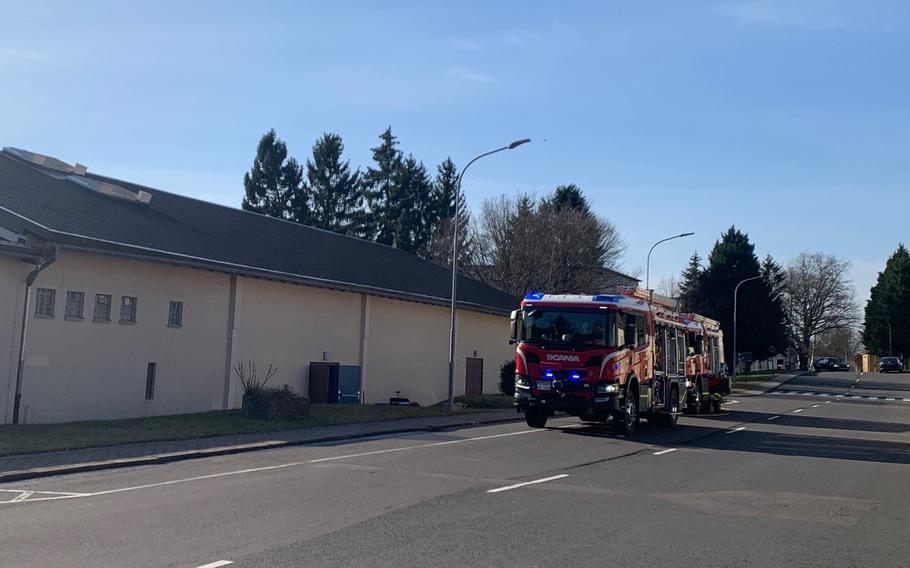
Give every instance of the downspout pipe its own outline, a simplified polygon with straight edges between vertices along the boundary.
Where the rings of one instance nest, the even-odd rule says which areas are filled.
[[[56,260],[56,252],[52,250],[50,256],[43,259],[37,263],[35,269],[30,272],[25,281],[26,284],[21,323],[19,342],[19,353],[16,379],[12,423],[18,424],[19,420],[24,370],[27,327],[31,288],[40,273],[49,266]]]

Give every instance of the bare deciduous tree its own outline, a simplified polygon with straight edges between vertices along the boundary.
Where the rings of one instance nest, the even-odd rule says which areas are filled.
[[[802,369],[807,369],[813,356],[814,340],[823,334],[854,325],[858,318],[858,310],[853,288],[848,278],[849,262],[824,253],[802,253],[788,265],[785,292],[785,305],[788,312],[792,336],[795,342]]]
[[[676,276],[672,274],[660,280],[656,288],[656,292],[661,295],[670,298],[678,298],[680,294],[680,285]]]
[[[832,356],[842,358],[849,363],[852,363],[854,357],[861,352],[863,346],[861,334],[853,325],[841,328],[835,329],[822,334],[816,339],[814,352],[820,356]]]
[[[555,207],[546,200],[538,202],[529,195],[520,195],[516,198],[502,197],[486,200],[483,204],[476,229],[476,254],[475,275],[481,280],[513,295],[520,296],[531,290],[541,290],[551,292],[595,293],[599,291],[603,268],[616,266],[625,248],[624,244],[615,226],[606,220],[579,209]]]

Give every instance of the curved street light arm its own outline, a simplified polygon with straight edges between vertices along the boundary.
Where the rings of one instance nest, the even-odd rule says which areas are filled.
[[[668,237],[658,241],[652,245],[647,256],[646,269],[646,289],[650,292],[649,274],[650,272],[650,257],[655,247],[664,242],[675,239],[691,236],[695,234],[694,232],[688,232]]]
[[[734,349],[733,374],[733,382],[736,383],[738,364],[737,337],[737,319],[738,297],[738,291],[741,285],[747,282],[763,278],[763,275],[747,278],[739,282],[734,289],[734,303],[733,326],[733,345]]]

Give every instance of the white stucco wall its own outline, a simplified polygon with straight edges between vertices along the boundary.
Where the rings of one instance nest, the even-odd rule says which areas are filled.
[[[21,418],[31,423],[130,417],[203,411],[223,408],[229,344],[230,275],[114,256],[62,250],[56,262],[39,275],[34,287],[56,289],[55,318],[35,318],[34,302],[30,308]],[[237,276],[235,330],[231,364],[254,360],[262,373],[270,362],[280,367],[270,386],[290,385],[296,392],[307,393],[309,363],[324,360],[363,367],[364,403],[385,402],[398,391],[423,405],[438,403],[447,397],[448,309],[444,307]],[[514,354],[508,343],[508,317],[460,310],[455,395],[465,392],[465,358],[476,356],[484,359],[484,392],[497,392],[499,365]],[[0,255],[0,386],[6,421],[10,421],[16,366],[16,344],[25,278],[32,266]],[[83,320],[65,320],[66,291],[85,292]],[[110,323],[93,323],[95,293],[113,295]],[[119,323],[120,296],[138,297],[137,324]],[[183,328],[169,328],[167,324],[169,300],[184,302]],[[154,400],[144,400],[147,363],[158,363]],[[239,407],[242,394],[237,377],[231,373],[231,407]]]
[[[366,402],[386,402],[398,390],[404,396],[423,405],[434,404],[445,399],[448,393],[449,310],[444,307],[373,297],[370,303],[370,334],[364,386]],[[465,388],[465,359],[475,354],[484,360],[484,392],[493,393],[498,392],[499,365],[514,355],[513,349],[508,343],[508,317],[459,310],[455,386],[455,396],[463,395]]]
[[[34,318],[34,306],[30,307],[22,412],[29,422],[55,422],[88,419],[101,419],[195,412],[222,408],[223,398],[229,283],[229,277],[223,274],[168,265],[64,250],[59,253],[56,262],[40,274],[33,288],[52,288],[56,290],[56,306],[54,319]],[[84,319],[70,322],[63,317],[67,290],[84,291]],[[113,295],[110,323],[95,323],[92,319],[96,293]],[[120,296],[137,296],[137,324],[119,324]],[[183,328],[168,328],[168,307],[171,300],[184,301]],[[148,362],[158,363],[154,400],[144,400]]]
[[[307,394],[309,363],[323,361],[323,351],[327,355],[326,360],[349,365],[359,365],[361,317],[361,295],[357,294],[249,278],[238,278],[239,310],[237,317],[240,325],[236,351],[232,363],[255,361],[262,376],[270,363],[280,368],[268,386],[289,385],[295,392]],[[235,374],[230,379],[235,382],[233,406],[239,407],[242,394]]]

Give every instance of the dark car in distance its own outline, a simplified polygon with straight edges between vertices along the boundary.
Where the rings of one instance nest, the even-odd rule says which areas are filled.
[[[883,373],[892,372],[896,372],[900,373],[903,372],[903,365],[900,359],[896,357],[888,356],[890,357],[883,357],[880,362],[879,367],[879,372]]]
[[[850,369],[849,365],[842,359],[830,357],[823,357],[815,360],[814,365],[815,372],[830,371],[849,371]]]

